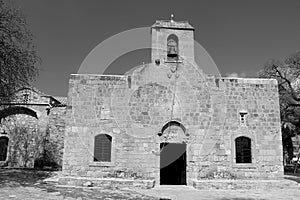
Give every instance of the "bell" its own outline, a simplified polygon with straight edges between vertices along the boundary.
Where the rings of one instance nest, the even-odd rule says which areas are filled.
[[[176,50],[175,47],[170,47],[168,48],[168,52],[167,56],[170,57],[177,57],[178,55]]]

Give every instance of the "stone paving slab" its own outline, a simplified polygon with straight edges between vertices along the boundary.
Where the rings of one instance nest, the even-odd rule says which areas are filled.
[[[268,190],[198,190],[191,187],[184,186],[174,187],[175,186],[170,187],[170,186],[163,187],[159,186],[161,187],[156,187],[150,190],[134,190],[142,194],[156,197],[161,198],[176,200],[203,200],[201,199],[210,200],[258,200],[277,200],[275,199],[282,200],[296,200],[300,199],[300,190],[292,189],[287,189],[275,190],[271,188]]]
[[[255,179],[235,180],[221,180],[223,179],[217,180],[219,179],[211,180],[194,180],[193,183],[193,187],[200,190],[210,190],[214,189],[227,190],[267,190],[270,188],[275,189],[273,190],[279,189],[283,189],[287,188],[292,189],[296,189],[300,190],[300,185],[296,182],[292,180],[285,179],[281,178],[283,179],[271,180],[259,180]]]

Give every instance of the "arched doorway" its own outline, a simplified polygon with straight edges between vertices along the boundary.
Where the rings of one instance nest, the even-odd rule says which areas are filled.
[[[160,185],[186,185],[186,173],[187,157],[186,152],[187,146],[185,142],[184,144],[185,138],[185,128],[180,123],[175,121],[171,121],[165,125],[162,129],[161,141],[160,146]]]
[[[42,130],[38,118],[36,111],[28,107],[22,106],[10,106],[0,110],[0,122],[1,126],[5,127],[5,134],[9,137],[9,141],[2,140],[0,145],[1,155],[1,161],[6,161],[8,166],[15,167],[33,167],[34,161],[41,152],[44,138],[40,131]],[[6,156],[9,155],[9,157]]]

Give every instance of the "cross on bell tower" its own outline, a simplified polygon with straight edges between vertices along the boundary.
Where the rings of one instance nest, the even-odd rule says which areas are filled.
[[[171,14],[171,22],[175,22],[173,20],[174,16],[175,15]]]

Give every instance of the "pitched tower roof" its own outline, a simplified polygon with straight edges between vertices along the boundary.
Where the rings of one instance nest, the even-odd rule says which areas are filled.
[[[185,29],[194,30],[194,27],[191,26],[188,21],[175,21],[172,19],[168,20],[156,20],[156,21],[152,26],[152,28],[161,28],[178,29]]]

